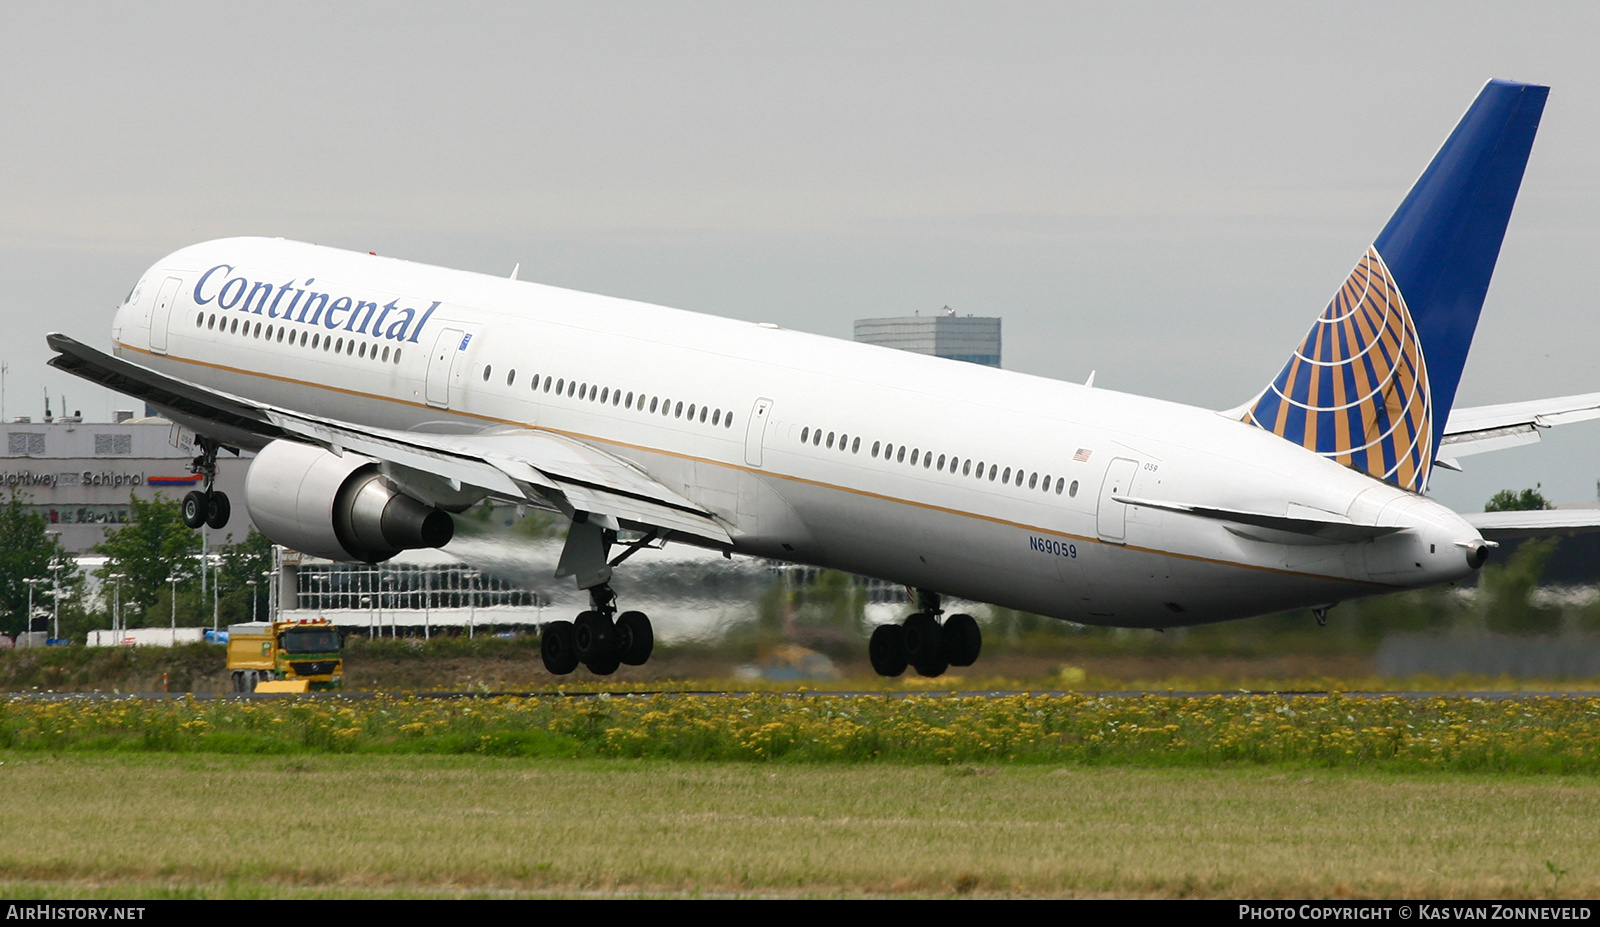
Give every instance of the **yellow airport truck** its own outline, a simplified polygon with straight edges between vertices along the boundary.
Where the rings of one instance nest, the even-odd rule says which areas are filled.
[[[341,688],[343,678],[342,639],[332,622],[320,618],[291,621],[242,623],[230,626],[226,654],[233,692],[302,692]]]

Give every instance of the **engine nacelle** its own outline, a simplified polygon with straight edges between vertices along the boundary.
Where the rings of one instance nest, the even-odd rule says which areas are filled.
[[[266,446],[252,462],[247,475],[245,500],[252,522],[269,540],[304,553],[336,561],[382,562],[407,549],[442,547],[452,539],[455,525],[448,514],[401,492],[381,473],[375,460],[351,453],[338,456],[310,445],[280,439]]]

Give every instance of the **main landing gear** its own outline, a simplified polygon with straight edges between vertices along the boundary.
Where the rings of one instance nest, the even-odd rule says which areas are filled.
[[[653,630],[648,617],[640,611],[628,611],[615,615],[615,594],[608,584],[589,588],[592,609],[580,613],[574,621],[557,621],[544,626],[541,638],[541,654],[546,670],[558,676],[572,673],[581,662],[592,674],[604,676],[616,672],[620,665],[643,665],[653,651]]]
[[[579,614],[574,622],[558,621],[544,625],[541,635],[541,654],[546,670],[559,676],[573,672],[581,662],[594,675],[611,675],[622,665],[643,665],[653,651],[653,631],[648,617],[640,611],[627,611],[617,614],[616,595],[609,582],[614,567],[656,538],[656,531],[631,544],[622,554],[607,562],[609,547],[617,539],[615,526],[608,528],[585,513],[578,513],[570,527],[556,576],[575,576],[579,586],[588,590],[592,608]]]
[[[217,442],[202,437],[199,442],[202,452],[190,465],[190,471],[203,475],[203,489],[187,493],[182,502],[182,518],[187,527],[195,529],[207,526],[213,529],[221,529],[228,523],[231,512],[231,507],[227,495],[213,489],[216,473],[216,459],[219,448]]]
[[[879,625],[874,631],[869,641],[869,657],[874,670],[885,678],[899,676],[911,665],[921,676],[934,677],[942,675],[949,666],[968,667],[979,657],[982,643],[981,632],[974,618],[965,614],[949,615],[940,623],[941,610],[939,594],[917,590],[918,611],[900,624]]]

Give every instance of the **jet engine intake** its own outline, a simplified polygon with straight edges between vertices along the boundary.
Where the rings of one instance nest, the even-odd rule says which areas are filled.
[[[446,512],[407,495],[380,472],[377,461],[351,452],[338,456],[313,446],[279,439],[266,446],[251,463],[246,482],[245,504],[256,527],[270,540],[306,554],[338,561],[382,562],[407,549],[441,547],[453,538],[454,522]]]

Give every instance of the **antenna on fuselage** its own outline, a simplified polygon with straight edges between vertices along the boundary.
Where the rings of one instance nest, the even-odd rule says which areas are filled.
[[[518,275],[520,268],[520,261],[514,267],[510,275],[509,279],[514,281],[518,279]]]

